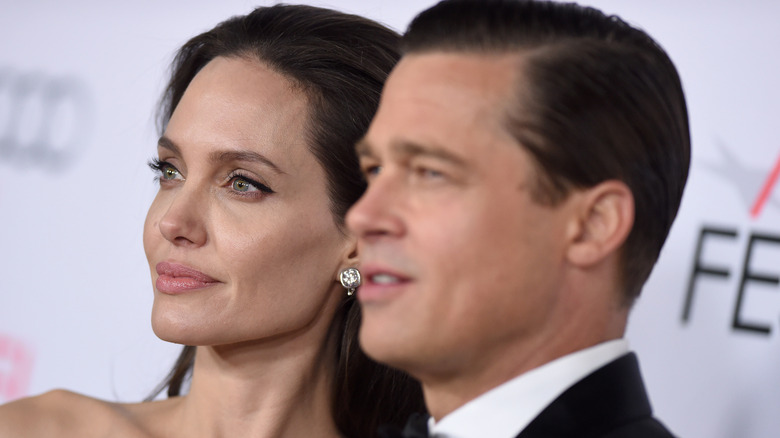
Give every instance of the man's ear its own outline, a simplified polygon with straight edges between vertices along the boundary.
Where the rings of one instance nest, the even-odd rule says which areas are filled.
[[[578,193],[578,205],[569,227],[569,245],[566,256],[569,262],[576,266],[587,267],[597,264],[610,255],[618,251],[627,238],[632,228],[634,220],[634,199],[631,191],[625,183],[617,180],[609,180]]]

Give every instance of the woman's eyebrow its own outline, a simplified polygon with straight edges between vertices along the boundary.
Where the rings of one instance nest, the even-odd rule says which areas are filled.
[[[209,157],[211,161],[222,163],[233,161],[239,161],[262,164],[269,168],[277,174],[286,174],[274,162],[263,155],[254,151],[244,150],[218,150],[210,153]],[[158,147],[166,149],[181,157],[181,150],[177,144],[169,138],[165,136],[161,136],[158,141]]]
[[[158,140],[157,144],[159,148],[163,148],[168,150],[179,156],[181,155],[180,148],[171,140],[167,137],[163,135]]]
[[[213,161],[223,163],[225,162],[238,161],[257,163],[264,165],[273,171],[278,174],[286,174],[275,163],[263,155],[254,151],[244,150],[225,150],[223,151],[213,151],[210,155],[210,159]]]

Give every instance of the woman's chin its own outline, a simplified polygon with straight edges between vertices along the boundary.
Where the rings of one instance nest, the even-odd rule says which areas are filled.
[[[203,325],[184,318],[173,318],[170,312],[153,312],[151,320],[152,329],[156,336],[164,341],[185,345],[208,345],[207,338],[208,333],[203,333]]]
[[[174,343],[185,345],[197,345],[196,339],[197,337],[187,330],[181,327],[176,327],[169,324],[161,323],[155,323],[153,320],[152,325],[153,331],[158,338],[164,341]]]

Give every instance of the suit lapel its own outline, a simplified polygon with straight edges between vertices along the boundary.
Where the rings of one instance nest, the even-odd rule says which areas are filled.
[[[519,434],[516,438],[581,438],[598,437],[620,425],[651,417],[652,412],[638,366],[638,361],[635,354],[629,353],[595,371],[565,391],[546,408]]]

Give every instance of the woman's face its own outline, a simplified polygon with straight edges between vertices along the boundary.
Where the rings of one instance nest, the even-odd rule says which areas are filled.
[[[144,229],[144,245],[155,286],[152,322],[155,333],[164,340],[191,345],[220,345],[273,338],[310,332],[312,327],[328,327],[344,291],[337,283],[338,271],[353,263],[354,241],[340,233],[331,213],[324,171],[307,146],[304,130],[309,116],[307,96],[284,77],[258,62],[237,58],[216,58],[204,67],[191,82],[173,114],[158,147],[159,191],[149,210]]]

